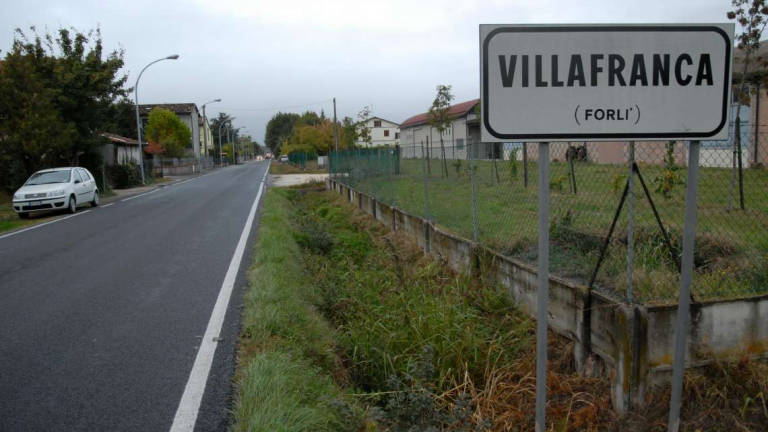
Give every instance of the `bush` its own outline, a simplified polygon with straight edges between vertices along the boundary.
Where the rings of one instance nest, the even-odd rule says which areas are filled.
[[[130,187],[135,186],[141,183],[140,170],[139,166],[133,162],[113,165],[108,168],[108,177],[114,188],[119,189],[129,188]]]

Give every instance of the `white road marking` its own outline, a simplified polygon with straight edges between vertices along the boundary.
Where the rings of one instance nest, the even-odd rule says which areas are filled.
[[[198,177],[189,179],[182,181],[178,183],[175,183],[169,186],[176,186],[189,182],[198,178],[203,177],[201,176]]]
[[[4,235],[0,235],[0,239],[2,239],[16,235],[25,232],[32,230],[51,224],[58,222],[77,216],[88,213],[92,210],[85,210],[85,211],[77,213],[50,221],[32,226],[27,228],[12,232]]]
[[[225,317],[230,299],[245,250],[247,241],[265,184],[268,168],[261,181],[260,185],[223,282],[198,351],[196,358],[179,405],[176,412],[173,423],[170,429],[171,432],[190,432],[194,430],[205,388],[216,350],[220,333]]]
[[[137,198],[156,192],[160,189],[158,188],[157,188],[150,191],[137,195],[127,198],[121,200],[121,202],[124,202]]]
[[[100,207],[105,208],[113,205],[116,203],[111,203],[103,205]]]

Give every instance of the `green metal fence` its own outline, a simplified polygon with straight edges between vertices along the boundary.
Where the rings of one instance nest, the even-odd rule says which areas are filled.
[[[551,230],[551,272],[588,285],[595,273],[594,288],[643,304],[676,302],[683,221],[687,143],[638,142],[630,155],[630,143],[552,143],[550,152]],[[445,146],[420,144],[393,148],[348,150],[330,153],[330,175],[337,180],[411,214],[426,218],[464,237],[475,240],[499,252],[535,264],[537,257],[537,147],[520,143],[471,143],[455,146],[450,141]],[[696,238],[696,268],[693,290],[695,300],[731,298],[768,293],[768,170],[756,165],[744,170],[740,187],[731,143],[727,142],[702,143],[700,167],[699,226]],[[604,254],[602,249],[615,218],[615,226]],[[740,188],[746,198],[743,210],[739,204]]]

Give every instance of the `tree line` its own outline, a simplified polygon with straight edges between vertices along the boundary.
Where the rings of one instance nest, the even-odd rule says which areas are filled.
[[[328,118],[322,110],[319,114],[313,111],[308,111],[302,114],[277,112],[269,121],[266,128],[265,145],[275,154],[287,154],[297,152],[311,153],[325,155],[335,148],[334,133],[334,121]],[[336,121],[336,132],[338,136],[339,149],[353,148],[358,136],[358,123],[349,117],[345,117],[341,122]]]
[[[124,50],[105,51],[100,29],[82,32],[72,28],[62,28],[53,33],[39,34],[34,26],[27,31],[16,29],[12,46],[0,60],[0,188],[9,191],[15,190],[36,170],[58,166],[84,166],[100,177],[102,164],[101,147],[108,142],[101,134],[107,132],[129,137],[136,137],[135,106],[128,97],[133,89],[127,86],[127,75],[121,71],[124,66]],[[149,152],[171,157],[180,157],[191,144],[191,131],[172,111],[157,109],[151,112],[145,130],[146,142],[151,143]]]

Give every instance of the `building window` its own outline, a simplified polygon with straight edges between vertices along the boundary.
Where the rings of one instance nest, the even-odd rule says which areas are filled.
[[[374,120],[374,127],[381,127],[381,121],[379,120]]]
[[[460,150],[464,148],[464,139],[456,139],[456,149]]]
[[[389,131],[390,130],[386,129],[384,131],[384,137],[389,137]]]
[[[401,133],[397,132],[395,134],[395,139],[399,139],[400,138],[400,134]]]

